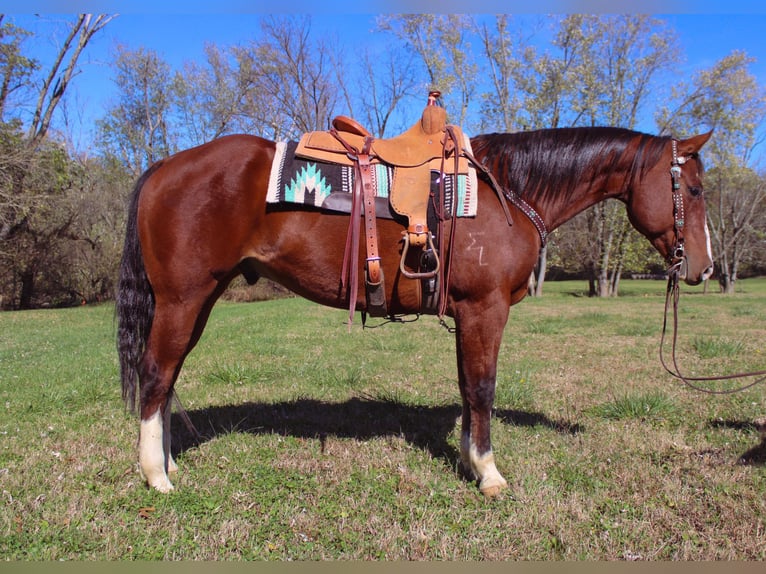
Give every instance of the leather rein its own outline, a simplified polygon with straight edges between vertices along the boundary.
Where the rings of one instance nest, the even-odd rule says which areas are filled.
[[[680,294],[680,279],[683,268],[686,264],[686,257],[684,247],[683,229],[685,221],[683,198],[680,188],[681,165],[686,161],[686,157],[677,157],[677,141],[672,139],[672,150],[673,156],[670,170],[672,183],[674,219],[675,243],[671,257],[671,265],[668,271],[668,284],[667,288],[662,332],[659,351],[660,361],[667,372],[694,390],[715,395],[726,395],[744,391],[766,380],[766,370],[757,371],[718,376],[692,377],[682,374],[678,362],[676,352],[678,333],[678,314]],[[734,389],[720,390],[715,390],[702,387],[698,383],[740,379],[750,377],[761,377],[750,383]],[[665,359],[664,352],[671,301],[673,309],[673,329],[671,357],[673,369],[669,367]]]

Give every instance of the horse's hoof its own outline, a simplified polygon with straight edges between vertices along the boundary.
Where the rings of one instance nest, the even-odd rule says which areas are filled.
[[[146,482],[147,486],[163,493],[167,493],[174,490],[174,486],[164,472],[156,472],[149,474],[145,472],[139,465],[139,473],[142,479]]]
[[[493,499],[499,496],[502,492],[508,488],[507,482],[504,479],[500,478],[500,480],[495,479],[493,480],[483,480],[480,485],[479,490],[487,499]]]
[[[174,490],[173,484],[167,479],[161,480],[156,481],[152,484],[150,486],[161,493],[166,494]]]
[[[497,485],[493,486],[484,488],[480,488],[480,492],[488,499],[495,499],[508,487],[504,486]]]

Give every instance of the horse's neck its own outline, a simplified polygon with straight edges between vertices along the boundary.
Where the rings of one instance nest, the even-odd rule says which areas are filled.
[[[544,220],[549,231],[554,230],[591,206],[611,198],[623,199],[626,191],[628,176],[627,170],[613,170],[611,166],[605,166],[600,173],[577,186],[572,194],[565,199],[555,193],[546,195],[540,202],[539,211]]]

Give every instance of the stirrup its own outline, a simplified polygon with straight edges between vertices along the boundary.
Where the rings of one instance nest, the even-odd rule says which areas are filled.
[[[427,231],[425,233],[427,237],[427,245],[435,258],[436,262],[435,268],[432,270],[424,272],[412,272],[407,270],[404,264],[410,245],[410,234],[406,231],[402,233],[404,245],[400,261],[400,271],[406,278],[413,279],[428,279],[438,275],[440,268],[440,261],[437,252],[433,243],[433,235]]]

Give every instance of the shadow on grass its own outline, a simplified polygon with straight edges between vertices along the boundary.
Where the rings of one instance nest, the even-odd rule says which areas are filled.
[[[172,414],[173,451],[176,455],[218,436],[236,432],[258,435],[268,434],[324,440],[327,436],[363,440],[387,436],[401,436],[409,443],[445,461],[455,469],[461,459],[456,449],[448,443],[448,438],[455,428],[457,418],[462,414],[460,405],[426,406],[407,404],[391,399],[352,398],[344,402],[336,403],[305,399],[275,403],[246,403],[239,405],[217,406],[186,412],[199,433],[199,438],[188,428],[179,413]],[[579,424],[552,420],[540,413],[503,409],[498,409],[494,416],[506,423],[521,426],[543,426],[561,433],[574,434],[582,430]]]
[[[737,464],[757,466],[766,466],[766,440],[761,440],[760,443],[744,452],[738,459]],[[755,430],[761,431],[754,422],[735,420],[713,420],[708,424],[714,428],[727,428],[746,431]]]
[[[766,441],[762,441],[761,443],[750,449],[741,455],[738,460],[738,463],[743,465],[762,466],[766,466]]]

